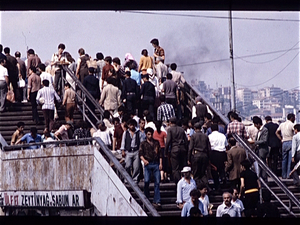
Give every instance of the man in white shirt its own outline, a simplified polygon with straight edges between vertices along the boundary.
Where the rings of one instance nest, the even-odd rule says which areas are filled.
[[[182,171],[181,172],[183,175],[183,177],[178,181],[177,186],[177,201],[176,199],[177,207],[180,209],[182,209],[185,202],[187,202],[190,198],[190,193],[192,190],[198,188],[196,187],[196,183],[194,180],[191,176],[191,168],[189,167],[184,167]]]
[[[230,216],[231,217],[241,217],[240,211],[237,206],[231,203],[232,197],[232,195],[228,192],[224,192],[223,195],[223,203],[217,207],[216,217],[223,217],[225,214]]]
[[[53,88],[49,87],[49,81],[45,79],[43,82],[42,81],[44,87],[38,91],[36,99],[37,103],[37,104],[42,103],[41,100],[43,97],[44,104],[43,102],[42,109],[45,122],[45,128],[47,128],[50,132],[52,129],[52,128],[54,121],[54,112],[55,108],[54,97],[58,102],[62,102],[60,98]]]
[[[4,67],[5,61],[5,59],[0,59],[0,112],[6,111],[5,110],[5,106],[6,96],[9,89],[9,83],[8,72],[6,68]]]
[[[280,124],[276,132],[277,137],[281,140],[282,144],[282,178],[284,179],[288,178],[289,173],[290,173],[292,157],[292,151],[291,153],[292,145],[292,140],[294,133],[294,128],[293,130],[295,119],[295,115],[291,113],[287,115],[287,121],[283,123]]]
[[[244,208],[245,210],[243,203],[238,197],[239,193],[237,189],[235,188],[233,188],[233,191],[231,203],[238,207],[240,211],[242,217],[246,216],[244,214]]]
[[[212,133],[208,136],[211,146],[210,160],[211,162],[215,167],[212,168],[211,172],[213,177],[215,190],[218,191],[220,190],[220,186],[219,177],[224,182],[222,183],[226,182],[225,171],[225,163],[227,160],[226,147],[228,146],[228,142],[227,141],[226,136],[218,131],[218,124],[213,123],[211,126]]]

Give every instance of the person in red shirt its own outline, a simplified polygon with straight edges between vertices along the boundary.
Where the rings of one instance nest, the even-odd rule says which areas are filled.
[[[153,134],[153,138],[158,141],[159,141],[160,147],[162,152],[164,152],[165,148],[165,145],[167,134],[166,132],[161,130],[162,124],[162,122],[160,121],[155,121],[154,124],[155,122],[156,129]],[[163,154],[162,161],[161,179],[161,182],[167,182],[168,180],[168,167],[168,157],[165,157]]]

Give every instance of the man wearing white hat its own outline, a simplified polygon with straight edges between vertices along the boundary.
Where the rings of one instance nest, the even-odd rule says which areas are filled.
[[[185,166],[181,172],[183,176],[179,181],[177,184],[177,201],[176,199],[177,207],[181,209],[182,209],[185,202],[187,202],[190,198],[190,193],[193,189],[197,189],[196,183],[192,177],[191,176],[191,167],[187,167],[189,166],[186,167]]]

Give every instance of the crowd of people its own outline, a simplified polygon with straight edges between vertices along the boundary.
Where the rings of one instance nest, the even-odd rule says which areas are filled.
[[[248,156],[244,148],[233,138],[231,134],[237,134],[254,150],[262,161],[267,164],[277,176],[279,153],[282,152],[282,179],[293,176],[295,185],[300,185],[296,167],[291,171],[292,163],[298,165],[300,158],[300,138],[298,132],[300,128],[298,124],[294,126],[295,114],[289,114],[286,122],[279,125],[272,122],[272,118],[267,115],[265,125],[260,117],[253,117],[253,126],[245,127],[237,113],[232,111],[228,113],[229,124],[225,125],[218,116],[214,114],[199,96],[195,100],[196,104],[192,108],[191,118],[183,118],[181,99],[182,99],[185,80],[182,73],[178,72],[176,63],[165,65],[165,53],[158,40],[153,38],[150,42],[154,48],[154,56],[149,56],[148,51],[143,48],[139,64],[130,53],[126,53],[124,64],[118,57],[104,56],[100,51],[94,60],[81,47],[78,51],[79,56],[77,63],[66,50],[64,44],[58,44],[58,52],[53,54],[51,62],[43,64],[32,48],[28,50],[26,63],[21,60],[20,52],[16,52],[14,57],[10,55],[10,49],[6,47],[3,55],[1,44],[0,65],[0,112],[5,111],[8,90],[13,91],[16,101],[21,102],[30,101],[32,106],[32,120],[38,124],[43,123],[37,114],[38,104],[42,108],[45,127],[42,134],[38,134],[36,127],[31,127],[30,133],[23,134],[25,123],[19,122],[11,140],[11,145],[37,142],[41,145],[29,145],[30,149],[44,147],[62,146],[62,144],[44,143],[59,140],[77,139],[91,137],[100,137],[103,142],[123,165],[136,184],[143,180],[145,197],[150,197],[149,184],[154,179],[154,191],[153,206],[161,208],[160,183],[173,181],[177,186],[177,205],[182,211],[181,216],[212,216],[212,205],[209,201],[208,193],[222,193],[221,185],[229,182],[230,190],[223,193],[223,203],[217,208],[216,217],[227,216],[234,217],[261,215],[262,206],[258,204],[260,184],[258,177],[262,177],[267,182],[266,172],[259,169],[255,160]],[[104,110],[103,120],[95,124],[97,129],[85,121],[74,121],[73,115],[77,107],[76,95],[77,89],[72,76],[62,69],[61,65],[67,65],[81,83]],[[57,123],[57,107],[65,106],[65,123]],[[95,105],[86,97],[86,104],[91,112],[95,113]],[[270,204],[270,197],[266,197],[265,202]],[[213,189],[209,184],[209,180],[213,180]],[[93,121],[92,114],[88,113],[89,118]],[[255,172],[249,169],[253,164]],[[85,140],[80,144],[89,144]],[[265,212],[264,216],[271,214]],[[63,77],[67,80],[65,84]]]

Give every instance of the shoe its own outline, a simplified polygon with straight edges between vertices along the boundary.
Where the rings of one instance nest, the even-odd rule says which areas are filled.
[[[22,103],[27,103],[28,101],[27,100],[23,100]]]
[[[161,208],[161,204],[159,203],[154,203],[152,204],[156,209]]]

